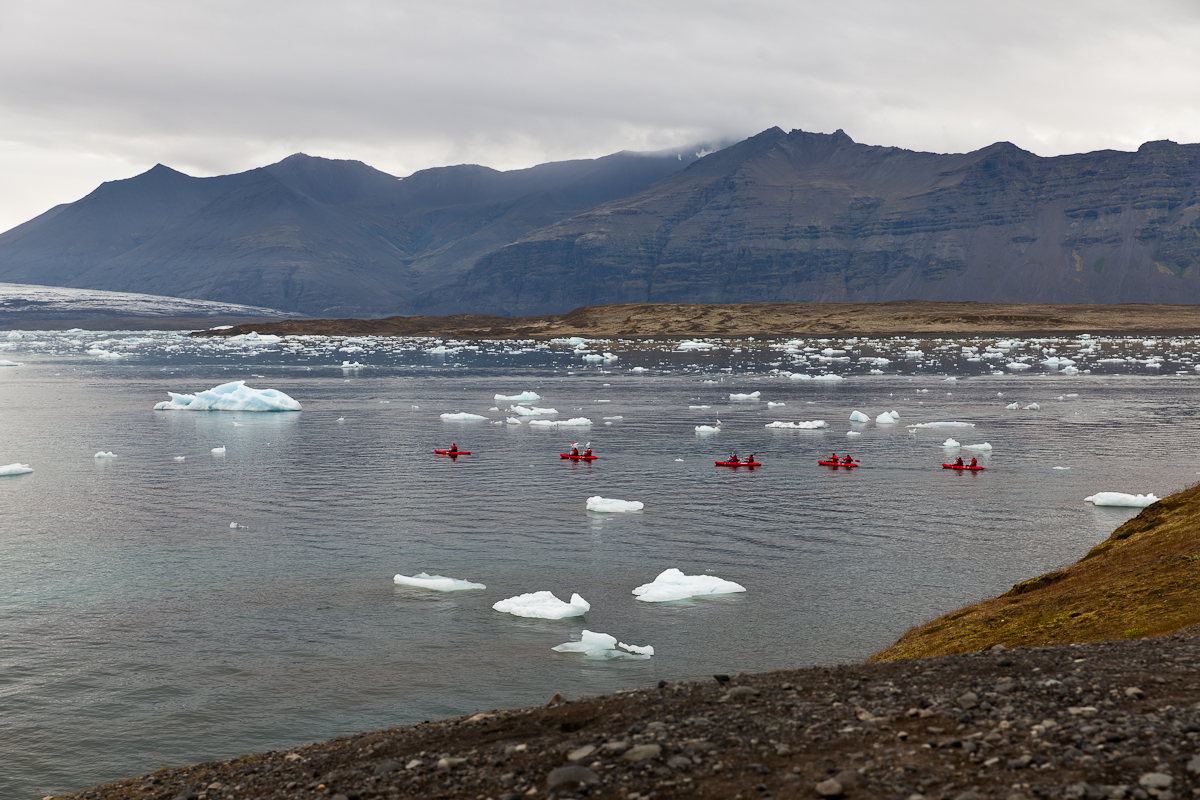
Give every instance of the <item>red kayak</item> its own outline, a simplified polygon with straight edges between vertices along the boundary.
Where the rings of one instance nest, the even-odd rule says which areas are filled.
[[[856,462],[848,463],[838,461],[818,460],[817,464],[833,467],[842,467],[851,468],[860,466],[860,464]]]
[[[942,463],[942,467],[945,469],[975,471],[981,471],[985,468],[981,466],[954,465]]]
[[[580,460],[588,461],[595,460],[599,457],[594,455],[589,456],[583,455],[560,454],[561,459]]]
[[[472,451],[465,451],[457,450],[459,451],[439,450],[434,449],[435,454],[444,456],[455,457],[461,455],[470,455]]]
[[[762,466],[762,462],[753,462],[741,461],[737,462],[727,461],[716,461],[713,463],[717,466],[732,467],[758,467]]]

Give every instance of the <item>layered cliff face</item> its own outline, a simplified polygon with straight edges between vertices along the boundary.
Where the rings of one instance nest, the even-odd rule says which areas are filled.
[[[632,198],[609,203],[540,230],[483,257],[446,294],[423,296],[421,306],[436,312],[464,306],[492,313],[544,313],[582,305],[622,302],[875,301],[911,299],[1005,302],[1200,302],[1200,195],[1200,146],[1152,141],[1133,153],[1107,151],[1044,159],[1003,142],[969,154],[941,155],[856,144],[842,131],[829,135],[773,129],[703,159]]]

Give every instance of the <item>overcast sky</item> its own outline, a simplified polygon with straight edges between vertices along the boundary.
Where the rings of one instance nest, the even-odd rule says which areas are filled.
[[[966,152],[1004,139],[1043,156],[1113,147],[1129,150],[1150,139],[1200,142],[1200,3],[1195,0],[925,0],[576,2],[572,0],[463,2],[258,0],[37,0],[0,0],[0,231],[87,193],[102,181],[132,176],[160,162],[194,175],[225,174],[271,163],[295,152],[360,160],[398,176],[431,166],[474,162],[506,170],[566,158],[594,157],[624,149],[652,150],[751,135],[772,126],[827,132],[843,128],[855,141],[937,152]]]

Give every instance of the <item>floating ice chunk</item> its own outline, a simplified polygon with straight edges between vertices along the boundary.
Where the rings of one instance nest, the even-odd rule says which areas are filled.
[[[22,365],[17,362],[8,360],[0,359],[0,367],[15,367]]]
[[[340,417],[335,421],[338,423],[343,423],[346,421],[345,417]],[[235,423],[233,424],[237,425],[239,424]]]
[[[792,373],[789,378],[794,381],[803,381],[812,380],[812,376],[804,373]]]
[[[239,524],[239,523],[235,521],[236,522],[231,522],[229,526],[230,529],[236,529],[242,528],[246,527]]]
[[[195,395],[167,392],[172,399],[155,405],[153,410],[226,411],[280,412],[287,411],[301,411],[301,404],[286,394],[273,389],[258,390],[245,385],[245,381],[233,381],[201,392]]]
[[[543,408],[520,405],[514,405],[507,410],[519,416],[530,416],[553,415],[558,413],[557,409],[551,408]]]
[[[685,341],[679,343],[675,350],[679,351],[700,350],[711,350],[715,345],[701,341]]]
[[[860,431],[852,431],[854,430],[846,432],[847,437],[857,437],[862,435]]]
[[[949,428],[960,428],[975,427],[975,423],[957,422],[931,422],[905,426],[910,429],[926,429]]]
[[[769,401],[767,405],[769,408],[773,408],[785,406],[787,404],[784,402],[777,402]]]
[[[514,417],[507,417],[505,421],[506,423],[519,425],[523,422],[520,418]]]
[[[844,380],[843,376],[835,374],[823,374],[812,378],[815,381],[836,382]]]
[[[590,362],[595,361],[599,361],[603,360],[603,356],[596,354],[591,353],[583,355],[583,359]]]
[[[1108,506],[1144,508],[1158,501],[1158,497],[1152,494],[1143,495],[1139,494],[1134,495],[1116,492],[1101,492],[1083,499],[1097,506]]]
[[[719,432],[720,428],[717,426],[700,425],[695,427],[695,431],[698,433],[712,433]]]
[[[498,394],[494,395],[494,400],[500,402],[525,403],[530,403],[539,401],[543,398],[538,394],[531,391],[525,391],[515,395],[506,395]]]
[[[108,451],[100,451],[95,454],[94,458],[100,459],[109,458],[116,458],[117,456],[114,452]]]
[[[682,462],[685,460],[681,458],[676,458],[675,461],[678,462]]]
[[[849,418],[851,422],[864,423],[869,422],[869,417],[865,414],[857,410],[854,410]]]
[[[364,367],[364,365],[358,362],[352,362],[344,360],[341,366],[341,369],[349,371],[350,370],[358,370]]]
[[[614,416],[607,416],[601,418],[607,420],[622,420],[624,415],[616,415]]]
[[[944,382],[955,382],[957,381],[957,377],[953,376],[949,376],[944,379]]]
[[[766,428],[799,429],[804,429],[808,430],[828,428],[832,426],[823,420],[814,420],[812,421],[790,422],[776,421],[765,425]]]
[[[627,513],[641,511],[644,507],[643,502],[604,498],[600,496],[592,496],[586,502],[586,510],[604,513]]]
[[[211,449],[211,453],[215,455],[226,455],[226,447],[223,445],[218,447]]]
[[[616,638],[606,634],[582,630],[581,641],[565,643],[552,648],[555,652],[572,653],[582,653],[587,658],[608,660],[613,659],[645,660],[651,657],[654,651],[652,646],[636,646],[618,642]]]
[[[33,473],[32,467],[28,464],[14,463],[0,466],[0,476],[10,476],[22,474]]]
[[[1045,366],[1051,369],[1057,369],[1072,366],[1076,363],[1072,360],[1064,357],[1053,356],[1041,362]]]
[[[984,443],[968,445],[962,445],[962,449],[976,451],[990,451],[993,449],[990,443],[984,442]]]
[[[593,425],[591,419],[581,417],[579,418],[573,418],[566,420],[553,420],[535,419],[530,421],[530,426],[545,427],[583,427]]]
[[[184,461],[186,457],[184,456],[177,456],[172,459],[175,461],[180,462]]]
[[[1036,403],[1031,403],[1025,406],[1023,410],[1040,410],[1040,404]]]
[[[226,339],[226,344],[267,345],[276,344],[282,342],[283,338],[277,335],[260,335],[255,330],[250,333],[234,336]]]
[[[423,571],[411,577],[398,574],[394,575],[394,584],[427,589],[444,592],[487,589],[485,585],[480,583],[475,583],[461,579],[451,578],[438,575],[429,575]]]
[[[646,602],[666,602],[700,596],[746,592],[745,588],[739,584],[709,575],[688,576],[675,568],[670,568],[659,574],[653,582],[635,588],[631,591],[640,600]]]
[[[642,367],[633,367],[630,371],[634,373],[643,373],[648,371],[647,368]]]
[[[1020,407],[1018,402],[1014,402],[1005,406],[1006,410],[1019,410]]]
[[[943,447],[949,449],[959,448],[961,446],[959,442],[952,438],[949,438],[943,442]]]
[[[708,405],[689,405],[689,409],[708,409],[712,407]],[[1200,367],[1197,368],[1200,369]]]
[[[739,401],[758,400],[762,392],[756,391],[748,394],[740,393],[729,393],[729,399],[735,401]]]
[[[882,412],[876,419],[876,425],[885,425],[896,424],[899,419],[899,414],[895,410],[890,412]]]
[[[471,421],[486,420],[485,416],[464,412],[459,412],[455,413],[444,413],[440,415],[440,418],[444,420],[457,421]]]
[[[590,604],[578,594],[573,594],[570,603],[565,603],[559,599],[550,591],[539,591],[501,600],[492,605],[494,610],[522,617],[544,619],[560,619],[581,616],[590,609]]]
[[[1071,467],[1061,466],[1055,466],[1051,468],[1054,470],[1069,470],[1070,468]]]
[[[1031,365],[1026,363],[1020,362],[1010,362],[1005,366],[1010,370],[1017,371],[1021,371],[1030,369]]]
[[[1074,366],[1068,366],[1061,369],[1062,374],[1067,375],[1074,375],[1079,374],[1080,370]]]

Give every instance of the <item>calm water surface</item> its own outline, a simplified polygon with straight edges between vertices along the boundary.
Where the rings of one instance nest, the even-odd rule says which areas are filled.
[[[1195,341],[1107,341],[1089,353],[1092,374],[1065,375],[1037,364],[1048,345],[1024,342],[969,363],[958,342],[851,342],[849,363],[823,341],[807,353],[727,343],[711,351],[677,352],[604,344],[620,361],[586,362],[568,343],[548,350],[501,345],[431,354],[429,341],[391,350],[366,340],[309,341],[270,348],[202,345],[172,337],[75,333],[9,338],[0,356],[22,365],[0,369],[0,463],[30,463],[35,473],[0,479],[0,797],[32,797],[177,765],[471,712],[708,675],[858,660],[888,645],[909,627],[1078,558],[1137,511],[1093,507],[1082,499],[1098,491],[1168,494],[1196,481]],[[286,392],[303,403],[303,412],[282,414],[155,412],[169,391],[194,392],[234,379]],[[637,603],[629,591],[670,567],[738,581],[746,594],[666,604]],[[583,595],[593,606],[584,618],[559,621],[522,620],[490,609],[497,599],[541,589]],[[590,430],[507,424],[492,395],[534,390],[563,418],[587,416]],[[594,661],[551,651],[586,628],[656,648],[649,661]],[[393,585],[392,575],[423,570],[485,583],[486,591],[442,595]],[[950,435],[964,444],[990,442],[985,472],[971,475],[940,470]],[[640,515],[600,515],[583,509],[587,496],[644,501]],[[590,440],[602,460],[582,466],[557,459],[573,439]],[[833,450],[852,452],[865,466],[850,473],[819,468],[814,461]],[[733,447],[767,464],[755,473],[713,468]],[[849,424],[856,408],[872,417],[895,408],[899,425]],[[909,430],[904,425],[935,421],[972,421],[974,429]],[[829,421],[822,430],[768,430],[769,421]],[[476,454],[451,462],[430,452],[453,441]],[[801,368],[845,375],[842,381],[789,380]],[[441,412],[482,413],[487,421],[447,422]],[[728,394],[755,392],[759,401],[731,402]],[[1023,352],[1031,368],[1004,369]],[[719,434],[694,432],[721,419]]]

